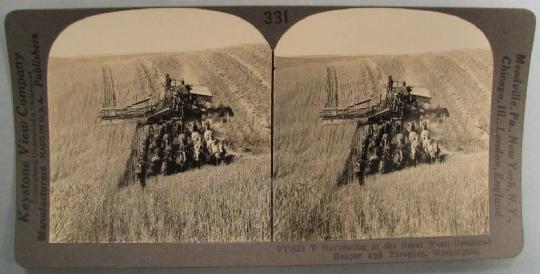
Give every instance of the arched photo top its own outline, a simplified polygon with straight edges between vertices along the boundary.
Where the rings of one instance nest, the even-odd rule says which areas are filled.
[[[87,17],[72,24],[62,31],[53,44],[50,53],[50,57],[66,57],[112,55],[123,55],[143,53],[172,52],[188,51],[226,47],[245,44],[268,44],[263,36],[253,25],[237,16],[221,12],[192,8],[153,8],[130,10],[106,13]]]
[[[293,26],[282,36],[277,45],[275,51],[276,56],[313,56],[336,55],[393,55],[448,51],[461,49],[480,48],[490,49],[490,44],[482,31],[470,22],[455,16],[437,12],[408,9],[382,8],[353,8],[340,10],[324,12],[310,16],[300,21]]]

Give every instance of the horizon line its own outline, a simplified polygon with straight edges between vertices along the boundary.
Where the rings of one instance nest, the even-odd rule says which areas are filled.
[[[228,46],[220,47],[209,47],[197,49],[189,50],[162,51],[148,51],[128,53],[104,53],[92,54],[70,55],[49,55],[49,58],[91,58],[110,57],[131,56],[140,55],[163,54],[186,53],[193,52],[209,50],[214,50],[232,48],[244,46],[250,46],[265,45],[269,47],[267,43],[260,42],[262,43],[241,43],[237,45]]]

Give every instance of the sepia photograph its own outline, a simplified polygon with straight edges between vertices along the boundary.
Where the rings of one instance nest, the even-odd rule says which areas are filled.
[[[274,241],[345,240],[418,237],[485,235],[489,233],[488,190],[489,143],[493,58],[489,42],[479,28],[461,18],[437,12],[387,8],[365,8],[323,12],[306,18],[292,26],[282,37],[276,47],[273,133]]]
[[[13,127],[5,147],[13,157],[7,157],[12,198],[6,209],[13,265],[17,268],[47,268],[232,267],[379,264],[416,262],[497,259],[528,255],[526,204],[530,175],[530,129],[527,87],[533,86],[535,13],[525,8],[461,6],[417,6],[255,5],[139,7],[132,5],[9,9],[4,14],[6,58],[6,118]]]
[[[110,243],[125,242],[148,243],[211,242],[261,242],[270,240],[271,112],[271,50],[260,32],[249,23],[233,15],[208,10],[185,8],[160,9],[156,8],[104,13],[82,19],[65,28],[52,45],[48,65],[48,104],[50,148],[50,209],[49,242],[54,243]]]

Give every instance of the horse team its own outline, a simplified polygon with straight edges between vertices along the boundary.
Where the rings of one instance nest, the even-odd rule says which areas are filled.
[[[223,142],[215,136],[214,131],[211,130],[209,120],[203,118],[202,120],[193,120],[188,122],[186,128],[181,120],[171,120],[161,125],[150,126],[143,141],[142,149],[138,153],[139,156],[135,172],[140,182],[142,187],[145,187],[145,180],[147,176],[162,174],[164,176],[184,171],[190,168],[198,168],[205,164],[211,164],[218,165],[226,161],[227,155]]]
[[[431,163],[442,160],[441,150],[437,141],[431,137],[426,121],[422,122],[421,126],[417,126],[414,121],[410,122],[407,127],[403,127],[401,121],[397,120],[392,120],[379,125],[369,125],[366,129],[365,136],[359,145],[356,158],[354,162],[354,174],[359,184],[363,186],[365,176],[378,173],[382,174],[402,169],[408,166],[415,166],[419,163]]]

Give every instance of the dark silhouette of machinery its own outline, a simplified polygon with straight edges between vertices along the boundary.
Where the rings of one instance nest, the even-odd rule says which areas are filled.
[[[335,68],[331,66],[327,69],[326,103],[319,114],[323,124],[331,124],[351,122],[356,123],[357,130],[354,134],[348,159],[340,176],[337,181],[338,185],[345,184],[355,177],[359,184],[363,185],[365,176],[377,173],[383,174],[410,166],[414,166],[418,163],[430,163],[441,161],[444,157],[437,141],[431,137],[427,124],[428,118],[444,118],[450,116],[447,108],[431,108],[431,95],[428,89],[408,85],[404,82],[396,81],[389,75],[387,84],[381,92],[373,92],[379,95],[348,106],[339,106],[338,85],[338,79]]]
[[[387,93],[378,92],[379,96],[367,99],[348,106],[340,107],[338,104],[338,80],[334,66],[331,66],[327,68],[327,87],[326,85],[327,97],[326,102],[323,108],[320,112],[323,124],[331,124],[349,122],[354,122],[363,125],[376,124],[391,120],[417,119],[421,116],[429,116],[448,117],[449,115],[447,108],[430,108],[431,94],[429,90],[425,88],[407,85],[405,82],[395,81],[389,76],[388,84],[385,88]]]
[[[212,106],[212,101],[213,95],[207,87],[200,85],[189,84],[182,80],[179,81],[171,79],[169,83],[164,86],[164,95],[154,94],[144,99],[123,107],[110,106],[105,108],[102,108],[98,115],[98,119],[103,123],[108,123],[126,121],[135,121],[140,125],[158,124],[173,119],[180,119],[184,122],[195,119],[200,119],[203,115],[225,117],[234,115],[230,107],[220,106]]]
[[[138,179],[142,187],[145,187],[147,176],[167,175],[195,168],[199,168],[205,164],[214,164],[229,163],[234,155],[227,153],[223,142],[211,128],[210,121],[227,122],[229,117],[234,115],[232,108],[220,105],[216,107],[212,105],[212,94],[206,86],[189,84],[182,80],[173,80],[167,73],[165,81],[163,93],[150,95],[144,99],[123,107],[116,107],[116,97],[113,86],[105,85],[105,91],[104,106],[98,114],[98,119],[101,124],[107,124],[130,121],[136,122],[136,128],[131,141],[130,155],[127,160],[124,174],[120,176],[119,185],[123,186]]]

